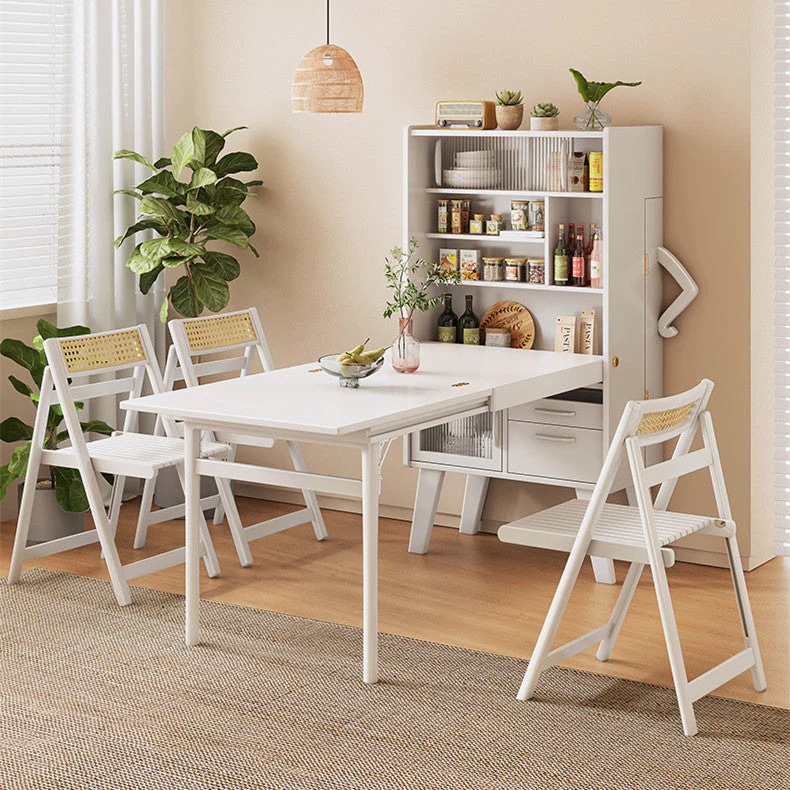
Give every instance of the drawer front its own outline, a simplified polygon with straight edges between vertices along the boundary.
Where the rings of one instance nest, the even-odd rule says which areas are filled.
[[[603,426],[603,408],[601,404],[559,400],[555,399],[543,399],[508,409],[508,419],[514,421],[523,421],[602,430]]]
[[[487,412],[442,424],[411,434],[410,441],[410,459],[413,461],[502,472],[502,413]]]
[[[510,421],[508,425],[508,440],[507,463],[509,473],[522,474],[592,483],[596,481],[601,470],[603,459],[603,434],[601,430]]]

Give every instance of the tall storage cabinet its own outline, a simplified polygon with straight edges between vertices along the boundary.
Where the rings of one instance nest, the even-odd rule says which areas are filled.
[[[438,261],[440,249],[478,249],[482,255],[536,257],[545,259],[546,283],[471,281],[449,286],[456,313],[463,312],[465,294],[473,294],[475,312],[479,318],[495,303],[512,300],[526,306],[534,318],[536,333],[533,349],[553,350],[556,316],[577,315],[588,307],[596,310],[598,349],[604,360],[604,378],[598,387],[431,429],[409,437],[405,449],[405,463],[433,473],[421,477],[414,520],[433,518],[444,471],[465,472],[477,479],[468,485],[461,529],[476,531],[488,478],[494,477],[572,487],[581,492],[592,488],[601,468],[603,457],[627,400],[662,395],[662,339],[657,330],[662,294],[657,252],[662,240],[662,127],[611,127],[599,132],[563,131],[556,132],[441,130],[430,127],[408,127],[405,132],[404,239],[417,238],[421,257]],[[500,213],[509,229],[510,200],[545,201],[545,237],[516,240],[485,235],[437,233],[437,199],[470,198],[473,213]],[[551,265],[560,222],[602,227],[604,246],[602,288],[554,286]],[[565,161],[572,151],[603,151],[603,192],[569,192],[564,182],[548,182],[545,167],[552,155]],[[457,152],[492,150],[497,184],[482,189],[456,189],[444,185],[444,172],[454,167]],[[415,316],[415,332],[422,341],[436,340],[437,310]],[[529,350],[513,349],[514,362]]]

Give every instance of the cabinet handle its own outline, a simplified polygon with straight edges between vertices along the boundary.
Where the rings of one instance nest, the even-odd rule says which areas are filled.
[[[576,442],[576,437],[570,436],[561,436],[537,433],[536,432],[535,438],[548,441],[574,443]]]
[[[547,408],[535,407],[534,411],[540,413],[561,416],[572,417],[576,417],[576,412],[572,410],[565,410],[553,409]]]

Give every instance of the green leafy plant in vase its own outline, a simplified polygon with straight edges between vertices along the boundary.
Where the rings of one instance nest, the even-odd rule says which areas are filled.
[[[558,122],[559,110],[552,102],[540,102],[532,107],[530,114],[530,130],[549,131],[558,130]]]
[[[13,375],[7,377],[16,391],[30,399],[35,409],[38,405],[43,377],[47,362],[43,347],[44,340],[54,337],[72,337],[91,333],[91,329],[79,325],[60,328],[41,318],[35,325],[39,334],[34,338],[32,347],[17,339],[5,338],[0,345],[0,354],[26,370],[31,381],[30,385]],[[0,468],[0,499],[4,498],[11,483],[26,474],[33,439],[33,426],[16,417],[9,417],[0,422],[0,440],[9,443],[21,443],[14,449],[9,463]],[[53,466],[49,469],[49,479],[37,482],[38,495],[43,495],[44,490],[54,491],[57,502],[63,510],[73,513],[83,513],[90,507],[78,469]],[[63,413],[60,405],[52,405],[49,410],[43,444],[43,449],[56,449],[68,439],[68,432],[63,426]],[[80,421],[83,432],[110,435],[114,429],[101,420]],[[81,410],[83,404],[77,404]]]
[[[239,277],[240,262],[231,255],[209,247],[220,241],[260,256],[249,240],[255,232],[255,225],[241,204],[252,195],[251,188],[262,184],[260,180],[242,181],[232,175],[257,169],[258,163],[249,152],[232,152],[221,155],[228,136],[242,126],[220,133],[195,127],[177,142],[169,158],[162,158],[152,163],[143,155],[126,149],[115,152],[114,158],[130,159],[149,168],[153,174],[132,188],[118,191],[139,199],[138,218],[115,242],[116,247],[140,231],[152,230],[160,237],[138,243],[132,250],[126,264],[138,277],[141,293],[148,293],[160,275],[167,270],[176,269],[182,274],[169,289],[159,311],[162,322],[167,320],[168,302],[181,316],[194,317],[206,310],[219,313],[229,302],[229,282]]]
[[[623,86],[634,87],[641,85],[641,81],[637,82],[625,82],[619,81],[611,83],[588,81],[577,69],[569,69],[575,80],[579,94],[586,105],[586,109],[574,116],[574,124],[579,128],[585,130],[600,130],[612,124],[612,117],[599,108],[600,102],[607,93],[616,87]]]
[[[419,342],[412,334],[412,319],[415,311],[427,311],[441,302],[441,296],[433,289],[443,284],[460,282],[458,272],[449,272],[441,268],[439,264],[430,263],[420,257],[414,258],[418,245],[417,239],[412,237],[406,250],[399,246],[392,248],[385,260],[385,279],[392,293],[392,299],[387,302],[383,314],[386,319],[397,314],[399,322],[399,332],[392,345],[391,360],[393,368],[398,372],[411,373],[419,369]]]
[[[507,130],[515,130],[519,128],[522,122],[524,109],[521,91],[503,90],[496,92],[496,108],[495,108],[497,123],[500,129]]]

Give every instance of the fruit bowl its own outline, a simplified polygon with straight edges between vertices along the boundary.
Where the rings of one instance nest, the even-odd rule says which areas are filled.
[[[332,354],[322,356],[317,360],[324,371],[338,378],[340,387],[358,388],[360,379],[365,378],[375,373],[382,367],[384,360],[383,356],[371,364],[349,363],[340,364],[337,360],[340,354]]]

